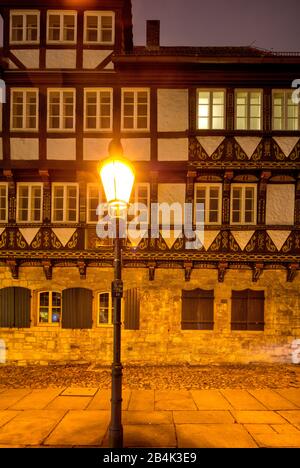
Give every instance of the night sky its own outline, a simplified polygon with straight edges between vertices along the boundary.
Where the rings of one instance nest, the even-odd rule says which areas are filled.
[[[134,37],[135,45],[145,45],[145,19],[161,19],[161,45],[194,45],[198,46],[215,45],[228,45],[245,46],[252,45],[259,47],[281,51],[300,51],[300,0],[168,0],[132,0],[133,4],[134,24]]]

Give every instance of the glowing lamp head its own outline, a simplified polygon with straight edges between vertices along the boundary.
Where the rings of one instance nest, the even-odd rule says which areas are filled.
[[[132,165],[122,158],[118,157],[112,157],[103,162],[99,171],[108,204],[116,208],[122,209],[128,206],[135,178],[135,173]]]

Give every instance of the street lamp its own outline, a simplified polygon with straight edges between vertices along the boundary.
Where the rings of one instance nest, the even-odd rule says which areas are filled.
[[[107,201],[111,209],[110,214],[115,220],[114,259],[114,279],[112,283],[113,311],[113,329],[114,331],[113,346],[112,381],[111,414],[111,419],[109,431],[110,448],[122,448],[123,444],[122,409],[122,377],[121,350],[121,299],[123,295],[122,268],[121,260],[122,250],[122,241],[120,235],[120,218],[125,215],[129,202],[134,182],[135,176],[134,170],[131,164],[123,158],[123,153],[121,144],[113,141],[109,148],[110,158],[103,162],[99,170]]]

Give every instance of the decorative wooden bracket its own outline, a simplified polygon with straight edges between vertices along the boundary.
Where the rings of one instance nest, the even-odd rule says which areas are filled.
[[[190,281],[191,275],[193,268],[193,262],[184,262],[185,277],[185,281],[187,282]]]
[[[81,261],[77,263],[77,266],[79,270],[80,278],[85,280],[86,278],[86,272],[87,266],[85,262]]]
[[[225,276],[227,268],[228,268],[228,263],[224,262],[220,262],[218,265],[218,281],[221,283],[225,282],[224,281]]]
[[[297,271],[299,268],[299,264],[296,263],[288,265],[287,272],[287,282],[293,282],[293,281],[295,278]]]
[[[49,261],[46,261],[42,262],[43,269],[45,276],[47,280],[52,280],[52,263]]]
[[[150,262],[149,264],[148,262],[149,276],[149,281],[154,281],[155,277],[156,263],[154,262]]]
[[[264,264],[260,263],[256,263],[258,264],[255,264],[253,269],[252,276],[252,280],[253,282],[257,282],[258,281],[260,277],[263,272],[264,266]]]
[[[7,262],[6,263],[9,268],[13,279],[18,279],[19,275],[19,267],[16,261],[17,260],[7,260]]]

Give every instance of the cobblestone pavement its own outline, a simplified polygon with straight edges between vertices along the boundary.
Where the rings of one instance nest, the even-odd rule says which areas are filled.
[[[125,388],[133,390],[143,389],[165,390],[170,389],[174,390],[213,389],[261,389],[284,388],[300,388],[300,365],[275,365],[259,364],[237,365],[183,366],[125,366],[124,371],[123,384]],[[24,388],[41,389],[51,387],[79,386],[84,387],[97,387],[101,389],[110,389],[111,377],[109,367],[101,367],[97,365],[81,364],[83,365],[58,365],[17,367],[19,366],[0,366],[0,389],[13,389]]]

